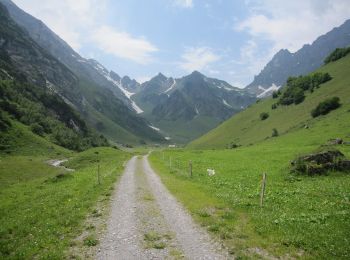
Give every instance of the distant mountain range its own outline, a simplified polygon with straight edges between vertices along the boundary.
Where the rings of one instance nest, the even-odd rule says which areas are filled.
[[[7,9],[11,18],[21,29],[0,37],[0,47],[5,56],[9,58],[13,67],[31,83],[54,92],[68,105],[78,112],[79,116],[91,127],[104,135],[114,142],[134,144],[148,142],[152,143],[173,142],[184,143],[199,137],[217,126],[238,112],[255,102],[256,98],[267,96],[284,84],[288,77],[307,73],[321,66],[325,57],[337,47],[343,47],[350,44],[350,21],[320,37],[311,45],[306,45],[297,52],[292,54],[287,50],[282,50],[278,52],[251,84],[244,89],[234,87],[222,80],[207,77],[197,71],[181,78],[167,77],[160,73],[150,80],[141,84],[127,76],[121,76],[105,67],[96,60],[83,58],[42,22],[20,9],[10,0],[0,0]],[[2,75],[7,72],[5,67],[0,67]],[[15,38],[22,39],[21,45]],[[7,19],[2,19],[0,23],[5,23]]]
[[[308,74],[323,65],[325,57],[336,48],[346,47],[346,46],[350,45],[350,20],[347,20],[344,24],[317,38],[311,45],[307,44],[302,47],[301,49],[294,53],[292,53],[285,49],[283,49],[276,53],[272,59],[246,88],[247,91],[260,97],[268,96],[279,87],[284,85],[289,76],[296,76]]]
[[[139,91],[132,98],[140,107],[144,112],[142,115],[154,125],[162,133],[176,142],[186,142],[203,134],[213,128],[239,111],[245,108],[250,104],[256,100],[255,96],[250,94],[243,90],[232,86],[226,82],[218,79],[209,78],[197,71],[195,71],[189,75],[178,79],[167,77],[160,73],[149,81],[142,84]]]

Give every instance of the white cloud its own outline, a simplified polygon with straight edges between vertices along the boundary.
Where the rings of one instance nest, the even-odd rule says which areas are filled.
[[[135,38],[125,32],[120,32],[106,25],[104,19],[108,10],[107,9],[108,0],[52,0],[48,1],[36,0],[15,0],[16,4],[27,12],[40,19],[51,29],[56,33],[72,47],[79,52],[80,47],[87,44],[96,43],[97,47],[106,53],[122,58],[131,60],[141,64],[147,64],[151,59],[151,53],[158,49],[146,40],[141,38]]]
[[[145,39],[141,38],[136,38],[132,36],[125,32],[120,32],[108,26],[101,26],[92,33],[91,38],[93,42],[97,44],[97,47],[106,53],[111,54],[117,57],[121,58],[128,59],[141,64],[145,64],[149,63],[152,59],[151,54],[159,49]]]
[[[209,64],[219,60],[220,58],[219,56],[214,53],[213,52],[210,48],[206,47],[199,47],[197,48],[187,48],[185,52],[182,56],[182,62],[180,62],[180,67],[184,70],[190,72],[191,72],[195,70],[202,70],[207,68]]]
[[[319,36],[329,31],[333,28],[342,24],[345,20],[350,18],[350,11],[349,0],[297,0],[291,1],[269,0],[262,1],[260,0],[254,0],[252,1],[247,1],[248,8],[252,11],[249,17],[236,25],[236,30],[247,30],[250,35],[254,38],[268,40],[272,42],[272,48],[276,51],[283,48],[287,48],[293,52],[297,50],[307,43],[311,43]]]
[[[48,1],[36,0],[14,0],[15,3],[22,9],[34,16],[42,20],[50,28],[75,49],[77,50],[82,46],[84,39],[84,34],[87,34],[86,31],[97,23],[106,9],[107,0],[52,0]]]
[[[184,8],[192,8],[193,6],[193,0],[173,0],[173,4],[177,6],[183,7]]]

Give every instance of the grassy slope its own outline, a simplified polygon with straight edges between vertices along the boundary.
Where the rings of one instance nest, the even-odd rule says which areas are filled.
[[[164,136],[171,137],[171,140],[168,142],[174,143],[185,144],[193,140],[206,133],[212,129],[219,124],[220,124],[220,120],[207,116],[200,115],[196,117],[189,121],[181,119],[174,121],[162,119],[163,120],[159,120],[154,116],[152,114],[152,109],[148,103],[142,103],[136,96],[135,100],[137,104],[142,104],[142,108],[144,112],[142,116],[158,128],[161,129],[161,133]]]
[[[349,76],[345,72],[350,66],[350,56],[321,69],[331,73],[334,78],[330,83],[322,86],[297,107],[284,108],[285,117],[280,108],[271,112],[270,107],[274,101],[270,100],[263,101],[234,117],[215,131],[194,143],[189,147],[222,147],[233,138],[232,131],[239,138],[241,144],[257,143],[253,145],[231,150],[168,150],[164,152],[154,152],[151,156],[151,163],[158,171],[163,181],[174,195],[186,206],[196,219],[223,242],[234,255],[249,259],[273,256],[290,256],[306,259],[348,259],[350,255],[349,239],[350,235],[350,175],[332,172],[328,176],[310,177],[296,177],[289,174],[290,160],[301,154],[312,152],[332,138],[338,137],[350,142],[350,129]],[[339,96],[343,104],[341,108],[324,116],[312,120],[308,113],[321,99],[335,95]],[[263,208],[259,208],[259,195],[261,175],[265,171],[268,177],[265,204]],[[270,136],[273,127],[286,134],[263,141],[266,136]],[[261,111],[269,111],[272,115],[264,122],[257,120]],[[350,155],[350,145],[337,146],[349,159]],[[188,161],[193,160],[193,178],[188,177]],[[209,167],[217,172],[214,177],[208,177],[206,171]],[[244,116],[248,116],[247,122],[241,121],[239,126],[233,125]],[[204,140],[209,140],[210,144],[204,146]],[[310,129],[303,128],[306,121]],[[168,167],[171,156],[172,168]],[[216,143],[212,138],[219,138]],[[223,139],[218,133],[224,134]],[[241,128],[247,128],[244,132]]]
[[[62,147],[52,143],[48,140],[32,133],[29,127],[22,124],[17,121],[10,120],[12,125],[9,131],[0,133],[9,142],[8,145],[10,147],[3,151],[0,151],[0,156],[6,155],[25,156],[32,155],[39,156],[43,156],[47,158],[51,157],[54,158],[60,158],[66,156],[70,156],[73,152]]]
[[[338,110],[331,113],[338,114],[344,112],[348,107],[350,100],[350,76],[349,72],[350,64],[350,55],[335,62],[328,64],[318,70],[324,72],[329,72],[333,79],[323,85],[312,94],[308,93],[305,101],[298,105],[294,105],[283,107],[281,106],[273,111],[270,106],[278,100],[270,98],[252,106],[223,123],[217,128],[189,144],[188,148],[198,148],[202,149],[213,148],[225,148],[228,143],[232,142],[243,145],[247,145],[253,143],[264,140],[267,137],[271,136],[272,129],[275,128],[282,134],[296,130],[306,124],[312,124],[321,119],[312,119],[310,113],[312,109],[316,107],[319,102],[329,97],[336,96],[340,97],[343,106]],[[268,112],[270,116],[267,120],[261,121],[259,117],[261,112]]]
[[[123,163],[132,155],[121,151],[110,148],[96,148],[80,153],[75,153],[59,147],[38,136],[34,135],[24,126],[20,124],[16,124],[14,129],[8,134],[13,140],[10,152],[0,154],[0,259],[30,259],[34,258],[55,259],[63,259],[73,239],[77,236],[86,228],[83,224],[87,214],[92,213],[98,200],[105,199],[110,195],[110,189],[123,168]],[[64,169],[50,166],[45,162],[52,158],[71,158],[65,165],[76,170],[60,179],[55,178],[58,174],[67,173]],[[96,170],[99,159],[101,167],[101,185],[97,185]]]
[[[87,113],[82,113],[82,115],[86,121],[90,124],[91,127],[96,128],[96,124],[98,121],[104,124],[104,129],[99,131],[104,135],[115,142],[127,143],[138,144],[141,137],[138,137],[126,130],[115,122],[114,122],[106,116],[101,113],[94,108],[88,103],[87,109]],[[89,83],[85,81],[81,83],[80,87],[84,89],[85,94],[91,97],[95,97],[94,91],[95,91],[94,87],[89,84]]]
[[[212,118],[205,116],[199,116],[190,121],[181,120],[173,121],[165,120],[157,121],[151,116],[144,116],[156,126],[161,129],[162,133],[166,136],[170,136],[171,138],[170,143],[187,143],[190,141],[207,132],[220,122]]]

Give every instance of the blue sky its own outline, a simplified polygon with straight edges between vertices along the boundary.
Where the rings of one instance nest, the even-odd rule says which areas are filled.
[[[96,59],[109,69],[113,70],[122,76],[127,75],[142,82],[161,72],[168,76],[180,77],[197,69],[208,76],[226,80],[234,86],[243,87],[251,82],[255,76],[280,48],[286,48],[293,52],[335,27],[341,25],[345,20],[350,18],[350,0],[297,0],[291,1],[267,0],[102,0],[13,0],[18,6],[43,21],[54,31],[84,57]]]

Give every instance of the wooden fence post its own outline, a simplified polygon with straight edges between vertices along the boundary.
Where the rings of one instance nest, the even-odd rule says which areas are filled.
[[[263,173],[261,188],[260,201],[260,207],[264,206],[263,205],[265,192],[266,184],[266,173]]]
[[[190,160],[189,163],[189,174],[191,178],[192,176],[192,160]]]
[[[100,179],[100,164],[98,164],[98,168],[97,172],[98,182],[99,186],[101,184]]]

